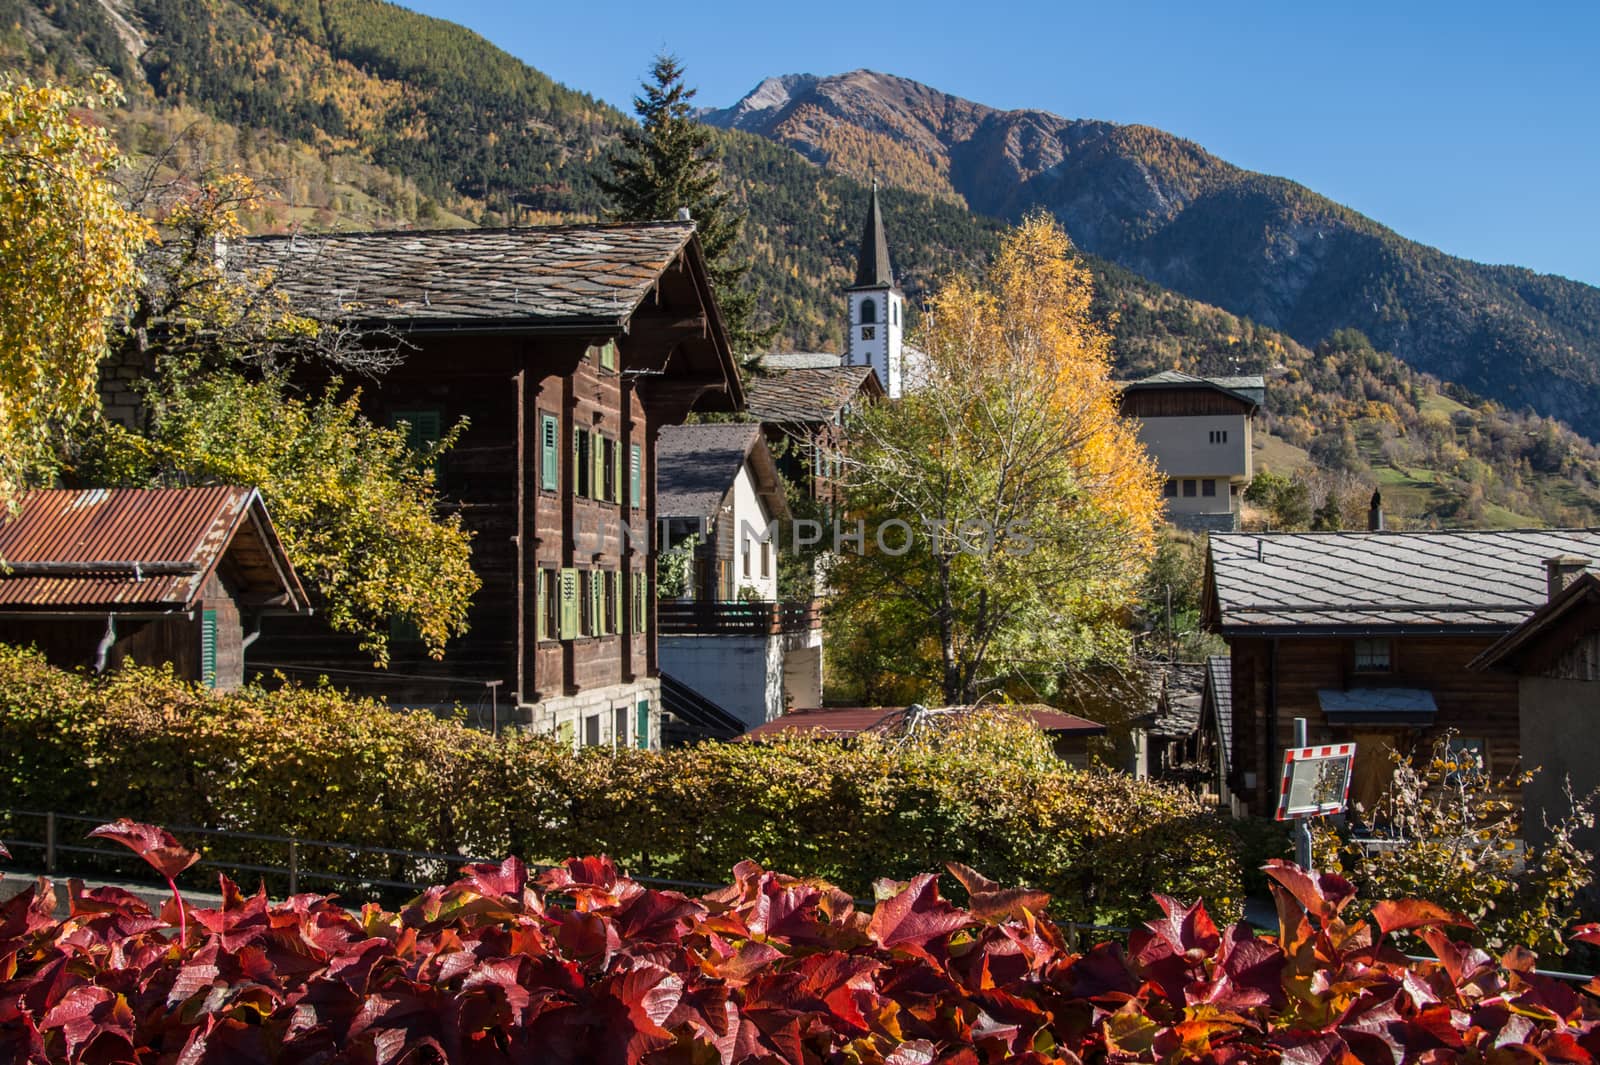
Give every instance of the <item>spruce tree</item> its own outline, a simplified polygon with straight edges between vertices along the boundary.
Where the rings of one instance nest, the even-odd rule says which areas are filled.
[[[693,120],[690,102],[696,91],[684,84],[682,64],[673,55],[656,56],[649,77],[633,101],[640,127],[627,130],[619,149],[610,160],[611,174],[599,181],[610,200],[609,216],[616,221],[670,220],[676,218],[680,208],[687,208],[696,224],[715,294],[735,352],[743,359],[771,343],[777,326],[757,327],[755,320],[757,291],[744,283],[751,265],[739,259],[736,250],[746,216],[734,206],[731,195],[719,187],[721,175],[720,155],[711,129]]]

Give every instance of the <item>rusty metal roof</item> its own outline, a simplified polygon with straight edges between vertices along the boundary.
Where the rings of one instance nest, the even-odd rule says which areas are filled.
[[[76,612],[125,609],[180,610],[190,608],[242,530],[250,530],[238,580],[255,586],[252,598],[294,610],[305,609],[306,595],[282,551],[258,493],[249,487],[215,486],[211,487],[155,489],[112,488],[35,490],[23,496],[17,514],[0,524],[0,609]]]

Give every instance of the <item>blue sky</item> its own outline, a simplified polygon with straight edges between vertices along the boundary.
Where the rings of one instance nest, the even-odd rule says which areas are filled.
[[[407,0],[408,7],[465,24],[565,84],[627,109],[632,94],[658,49],[679,54],[703,105],[725,107],[771,74],[830,74],[865,67],[910,77],[951,93],[1001,108],[1037,108],[1068,116],[1150,124],[1191,139],[1235,164],[1296,180],[1411,237],[1474,260],[1521,265],[1600,285],[1600,3],[1417,3],[1158,3],[1123,0],[1076,3],[794,3],[493,3],[486,0]]]

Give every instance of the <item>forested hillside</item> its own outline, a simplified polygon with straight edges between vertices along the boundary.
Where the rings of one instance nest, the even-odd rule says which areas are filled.
[[[861,177],[876,164],[884,181],[962,202],[987,215],[1013,220],[1040,206],[1059,217],[1077,244],[1165,286],[1277,328],[1307,344],[1317,344],[1340,328],[1357,327],[1408,363],[1514,407],[1527,405],[1595,434],[1600,422],[1600,288],[1515,267],[1477,264],[1416,243],[1290,180],[1245,171],[1162,129],[1065,118],[1035,110],[999,111],[906,79],[870,70],[829,77],[798,75],[769,78],[737,105],[705,116],[711,123],[762,134],[832,169]]]
[[[118,139],[133,159],[171,176],[242,166],[278,194],[250,220],[258,230],[498,224],[595,217],[602,205],[595,177],[627,116],[553,81],[461,27],[371,0],[0,0],[0,60],[32,74],[72,79],[99,65],[115,72],[129,89],[129,103],[116,117]],[[1120,372],[1129,377],[1162,368],[1269,375],[1269,398],[1259,462],[1278,471],[1315,470],[1313,490],[1354,498],[1371,484],[1383,484],[1399,512],[1421,522],[1512,523],[1594,521],[1600,460],[1592,446],[1556,423],[1518,415],[1421,374],[1348,333],[1314,351],[1278,332],[1160,286],[1091,255],[1103,313],[1114,317]],[[849,174],[815,165],[797,152],[751,132],[719,132],[729,186],[751,214],[745,237],[764,314],[781,324],[781,346],[836,350],[842,343],[840,289],[849,281],[868,189]],[[914,187],[885,189],[883,200],[896,271],[913,299],[946,270],[973,268],[991,252],[1003,223],[972,211],[930,175],[915,176],[915,153],[884,157],[883,176]]]

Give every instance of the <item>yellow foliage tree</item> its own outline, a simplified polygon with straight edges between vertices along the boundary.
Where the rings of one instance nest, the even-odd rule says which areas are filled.
[[[49,478],[60,436],[97,409],[97,366],[105,351],[108,323],[132,295],[137,279],[136,260],[150,233],[147,222],[123,206],[111,176],[117,164],[117,151],[106,131],[82,118],[77,110],[113,96],[114,86],[108,79],[83,92],[6,79],[0,79],[0,505],[8,505],[28,485]]]
[[[830,575],[845,670],[895,681],[913,680],[948,703],[970,702],[988,688],[1020,681],[1046,686],[1078,662],[1125,651],[1119,617],[1132,601],[1154,548],[1160,501],[1157,475],[1129,424],[1118,416],[1108,333],[1091,315],[1092,281],[1061,227],[1043,215],[1029,218],[1008,234],[984,279],[953,278],[944,284],[923,314],[904,398],[860,411],[849,426],[843,496],[848,519]],[[873,660],[850,662],[851,648]]]

